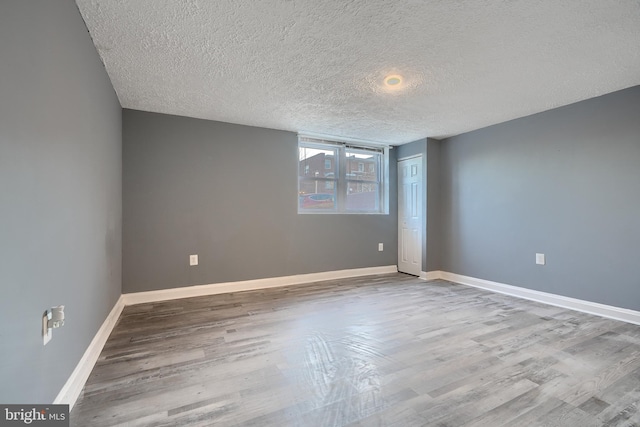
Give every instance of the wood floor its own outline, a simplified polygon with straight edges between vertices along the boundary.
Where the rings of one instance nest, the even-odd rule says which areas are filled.
[[[71,415],[71,425],[96,427],[118,425],[173,426],[393,426],[640,426],[640,326],[628,324],[442,281],[426,282],[401,273],[265,290],[202,297],[126,307]]]

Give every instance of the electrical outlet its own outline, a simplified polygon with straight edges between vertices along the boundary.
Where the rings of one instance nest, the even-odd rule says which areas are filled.
[[[378,251],[383,251],[383,243],[379,243],[378,246]]]
[[[189,258],[190,266],[197,266],[198,264],[198,255],[196,254],[192,255],[191,254]]]
[[[43,345],[46,345],[52,338],[52,329],[48,327],[48,321],[49,321],[51,317],[51,313],[47,311],[43,314],[42,321],[42,327]]]
[[[545,265],[546,263],[545,254],[537,253],[536,254],[536,264],[539,265]]]

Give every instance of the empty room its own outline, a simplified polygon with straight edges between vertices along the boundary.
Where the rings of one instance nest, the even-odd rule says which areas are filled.
[[[2,0],[0,14],[0,425],[146,426],[640,426],[640,4],[637,0],[337,1],[283,0]]]

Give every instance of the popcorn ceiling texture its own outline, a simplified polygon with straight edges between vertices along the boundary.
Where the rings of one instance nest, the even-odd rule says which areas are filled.
[[[426,137],[442,138],[640,84],[640,2],[636,0],[466,0],[458,1],[426,0],[261,0],[76,0],[123,107],[127,108],[287,130],[312,132],[392,143],[404,143]],[[404,77],[403,88],[394,92],[383,85],[383,77],[394,72]]]

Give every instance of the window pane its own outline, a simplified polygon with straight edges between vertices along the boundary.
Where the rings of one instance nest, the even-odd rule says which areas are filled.
[[[299,210],[335,210],[336,206],[336,193],[334,181],[328,180],[301,180],[299,183]]]
[[[336,174],[336,165],[337,149],[327,148],[317,148],[300,146],[299,149],[299,177],[309,178],[320,177],[327,177],[334,178]]]
[[[379,182],[379,171],[381,155],[380,153],[370,153],[362,151],[352,150],[346,149],[347,165],[347,179],[361,180]]]
[[[377,183],[359,182],[347,181],[347,187],[346,206],[347,210],[356,211],[371,211],[376,212],[380,211],[379,201],[380,201],[379,185]]]
[[[338,149],[330,147],[299,146],[299,184],[298,188],[299,198],[299,209],[303,211],[306,210],[314,211],[318,210],[329,211],[336,209],[337,197],[336,193],[337,187],[335,183],[337,172],[336,168],[337,164]],[[324,179],[313,179],[315,178],[326,178]]]

